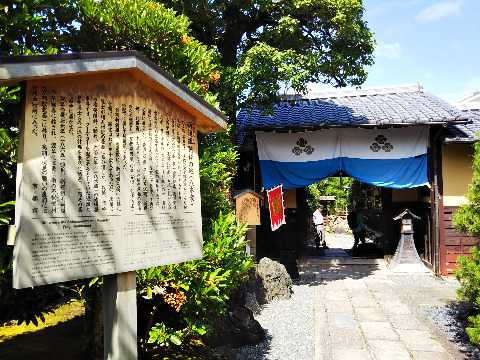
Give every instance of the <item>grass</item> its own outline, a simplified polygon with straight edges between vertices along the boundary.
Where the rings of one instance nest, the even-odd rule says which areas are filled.
[[[90,359],[84,351],[85,341],[85,329],[84,308],[81,302],[75,301],[60,305],[53,313],[45,314],[45,322],[39,322],[37,327],[33,323],[25,324],[0,326],[0,360],[32,359],[39,360],[85,360]],[[169,360],[179,359],[200,360],[212,360],[212,350],[196,339],[179,346],[172,346],[165,348],[161,348],[146,358]]]
[[[27,325],[23,323],[19,325],[8,325],[0,327],[0,356],[2,360],[32,359],[41,360],[59,359],[70,360],[80,360],[87,359],[83,351],[85,342],[84,335],[84,309],[82,304],[75,300],[74,302],[66,303],[55,309],[55,313],[45,314],[45,323],[39,322],[38,327],[31,323]]]

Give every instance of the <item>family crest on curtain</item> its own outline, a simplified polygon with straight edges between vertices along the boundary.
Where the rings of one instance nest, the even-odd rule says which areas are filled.
[[[309,132],[289,133],[257,132],[256,134],[263,185],[267,189],[282,183],[285,189],[301,187],[316,183],[329,177],[341,170],[354,178],[366,183],[381,187],[402,188],[408,188],[428,185],[427,166],[427,149],[429,128],[425,126],[383,129],[352,129],[348,128],[330,129]]]

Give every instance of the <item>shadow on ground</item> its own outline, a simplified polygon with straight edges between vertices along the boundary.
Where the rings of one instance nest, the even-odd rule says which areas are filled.
[[[0,339],[0,356],[2,360],[34,359],[39,360],[84,360],[88,359],[84,351],[85,338],[84,337],[84,317],[77,317],[72,319],[44,329],[33,332],[25,333],[6,340]]]

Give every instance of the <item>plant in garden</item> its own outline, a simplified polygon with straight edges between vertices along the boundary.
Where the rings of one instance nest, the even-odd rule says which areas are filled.
[[[215,54],[212,48],[207,47],[191,36],[189,26],[192,22],[185,16],[179,15],[159,3],[143,0],[79,0],[78,4],[80,11],[78,22],[81,26],[76,38],[72,39],[71,46],[76,51],[90,51],[137,50],[151,60],[159,65],[166,71],[212,104],[216,105],[216,96],[209,91],[210,85],[217,85],[219,76],[215,61]]]
[[[147,343],[157,343],[163,346],[170,344],[180,344],[186,337],[202,335],[209,329],[211,323],[222,313],[227,309],[229,296],[238,285],[247,278],[248,271],[253,265],[251,257],[244,252],[246,225],[239,225],[233,213],[224,214],[220,213],[217,220],[213,222],[212,227],[204,230],[204,253],[203,258],[198,260],[137,271],[137,290],[151,297],[155,294],[160,294],[162,299],[173,307],[181,316],[187,326],[180,329],[175,329],[168,327],[163,323],[159,323],[151,327],[158,305],[151,311],[148,327],[148,337],[142,340],[142,349],[147,352],[155,348],[147,348]]]
[[[159,295],[160,300],[169,304],[179,313],[185,326],[176,330],[163,323],[152,326],[155,314],[160,304],[155,305],[150,315],[149,324],[142,343],[143,351],[153,351],[153,347],[147,347],[148,343],[156,342],[161,345],[176,344],[189,337],[203,335],[210,327],[211,322],[227,309],[227,302],[231,293],[247,276],[249,270],[253,265],[252,258],[244,252],[246,225],[238,224],[235,217],[229,191],[236,166],[238,155],[233,147],[229,132],[206,136],[202,135],[199,142],[200,166],[200,187],[202,204],[203,238],[204,242],[202,259],[185,263],[170,265],[137,271],[137,290],[151,299]]]
[[[65,47],[67,37],[71,37],[76,33],[76,28],[72,22],[76,17],[77,11],[76,6],[74,1],[64,0],[3,0],[0,9],[0,56],[46,54],[70,50]]]
[[[474,304],[476,311],[480,312],[480,250],[478,245],[470,248],[471,257],[461,255],[457,259],[457,264],[458,268],[454,270],[454,273],[461,286],[457,291],[460,298],[470,303]],[[473,325],[467,328],[467,332],[471,341],[476,344],[480,344],[480,314],[469,316],[468,321]]]
[[[480,237],[480,143],[476,142],[474,146],[473,169],[473,178],[466,195],[467,203],[460,205],[459,209],[454,212],[452,222],[455,229],[460,232],[465,232],[472,236]],[[471,257],[465,256],[459,256],[457,259],[458,268],[453,271],[461,286],[458,290],[458,294],[460,298],[474,304],[476,311],[480,313],[480,254],[479,243],[470,249]],[[472,326],[467,328],[467,332],[472,342],[480,344],[480,315],[473,315],[468,318]]]
[[[16,132],[17,131],[0,128],[0,181],[1,179],[0,188],[0,224],[4,225],[9,224],[13,216],[15,193],[15,185],[16,163],[18,140]]]
[[[349,177],[344,177],[341,181],[339,177],[331,177],[317,183],[307,186],[307,203],[311,211],[313,211],[317,209],[319,202],[319,196],[336,196],[335,203],[328,202],[328,209],[329,213],[335,213],[335,210],[344,209],[351,203],[351,187],[354,179]]]
[[[37,54],[51,54],[70,50],[65,46],[68,38],[75,38],[76,28],[72,23],[77,13],[75,2],[68,0],[3,0],[0,6],[0,56],[30,55]],[[12,88],[0,86],[0,126],[7,129],[14,126],[14,104],[18,103],[19,87]]]
[[[229,126],[228,130],[223,133],[211,135],[199,135],[199,170],[202,208],[203,228],[210,228],[213,221],[218,218],[219,212],[233,211],[232,192],[232,182],[236,172],[238,155],[232,143],[232,126]]]
[[[457,259],[458,268],[454,270],[454,274],[461,285],[457,292],[461,299],[465,300],[471,303],[475,303],[480,297],[480,250],[477,245],[470,249],[471,257],[465,256],[459,256]]]
[[[216,104],[216,96],[209,91],[211,86],[216,86],[220,76],[215,63],[216,55],[212,48],[203,45],[191,36],[189,26],[191,22],[184,16],[178,16],[172,11],[157,3],[139,0],[103,0],[99,2],[88,0],[78,1],[80,26],[77,36],[67,43],[75,51],[97,51],[130,49],[137,50],[203,97],[212,104]],[[187,320],[188,330],[182,329],[171,330],[166,324],[151,327],[158,305],[153,307],[143,346],[147,346],[146,340],[175,344],[183,337],[177,331],[182,330],[182,334],[201,333],[205,330],[192,315],[195,311],[202,320],[207,317],[206,309],[216,316],[221,309],[220,305],[215,302],[213,307],[203,306],[217,296],[221,300],[230,290],[222,281],[229,273],[219,268],[204,268],[205,260],[201,263],[197,262],[137,271],[137,287],[142,296],[159,298],[161,302],[170,304]],[[220,135],[210,135],[200,138],[200,169],[202,200],[202,214],[204,229],[210,229],[219,217],[219,213],[232,210],[228,192],[237,156],[231,143]],[[224,253],[231,251],[247,265],[252,261],[230,241]],[[205,244],[204,259],[209,259],[208,235],[204,234]],[[227,216],[217,221],[231,223],[232,218]],[[194,295],[201,292],[205,298]],[[242,238],[240,231],[235,236]]]
[[[179,345],[182,343],[181,338],[184,334],[180,331],[176,331],[172,329],[167,327],[163,324],[156,323],[154,327],[150,330],[148,343],[155,343],[164,344],[167,346],[171,344]]]

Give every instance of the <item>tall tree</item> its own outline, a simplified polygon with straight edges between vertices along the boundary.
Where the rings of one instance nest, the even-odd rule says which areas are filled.
[[[72,22],[76,18],[77,11],[73,1],[67,0],[3,0],[0,9],[0,56],[54,53],[60,50],[67,51],[64,47],[64,41],[66,37],[75,32],[75,27]]]
[[[166,71],[211,103],[216,104],[216,96],[209,92],[210,84],[216,84],[219,77],[213,49],[208,47],[189,35],[190,20],[184,16],[175,14],[175,12],[161,4],[144,0],[78,0],[79,14],[77,21],[80,28],[76,37],[70,39],[69,47],[76,51],[88,51],[137,50],[154,62],[158,64]]]
[[[3,0],[0,6],[0,56],[43,54],[55,53],[59,51],[67,51],[63,44],[65,39],[76,31],[72,23],[77,13],[74,3],[69,0]],[[14,126],[14,104],[18,103],[18,88],[0,87],[0,127],[9,128]]]
[[[373,64],[374,39],[363,18],[362,0],[163,0],[162,3],[187,16],[192,20],[191,28],[195,37],[203,43],[217,48],[222,68],[219,93],[222,109],[234,116],[237,103],[241,107],[254,104],[264,106],[271,104],[283,87],[292,88],[299,92],[305,92],[309,82],[329,83],[335,86],[360,85],[365,81],[367,74],[363,66]]]

